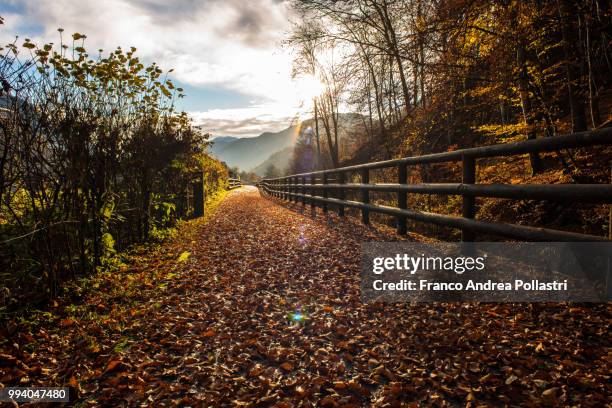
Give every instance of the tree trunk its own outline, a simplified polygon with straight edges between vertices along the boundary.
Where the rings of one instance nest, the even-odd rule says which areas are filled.
[[[335,105],[332,95],[329,92],[329,99],[331,110],[332,120],[334,132],[334,153],[335,159],[334,161],[337,168],[339,165],[339,153],[338,130],[338,118],[337,114],[338,110],[334,105]]]
[[[417,64],[413,64],[413,106],[416,108],[418,105],[418,69]]]
[[[373,140],[373,122],[371,94],[371,90],[370,77],[368,74],[367,92],[368,104],[368,110],[369,128],[370,126],[369,132],[370,142],[374,141]]]
[[[370,73],[370,78],[374,87],[375,99],[376,108],[379,122],[379,126],[381,135],[383,139],[386,139],[386,130],[384,121],[383,117],[380,91],[374,70],[372,65],[370,61],[366,59]]]
[[[313,99],[315,119],[314,117],[315,123],[315,133],[317,144],[317,160],[316,158],[317,169],[320,169],[321,163],[321,153],[320,142],[318,114],[317,98],[316,97]]]
[[[325,113],[322,117],[323,126],[325,130],[329,153],[333,168],[339,167],[338,161],[334,151],[335,150],[333,145],[330,125],[329,120],[329,115]]]
[[[417,36],[418,40],[419,58],[420,65],[419,70],[420,84],[420,88],[421,106],[424,107],[426,106],[425,90],[425,73],[424,68],[425,62],[424,41],[423,34],[420,28]],[[420,0],[417,3],[417,16],[420,20],[422,17],[422,4]]]
[[[526,62],[526,51],[523,44],[519,43],[517,47],[517,64],[519,71],[518,85],[524,121],[528,128],[528,140],[536,139],[536,132],[529,93],[529,87],[528,74]],[[529,153],[532,175],[535,174],[541,170],[541,165],[540,158],[538,153]]]
[[[402,87],[403,95],[407,114],[410,110],[410,95],[404,69],[397,45],[396,34],[388,14],[387,5],[387,0],[383,0],[379,6],[374,0],[373,4],[381,19],[383,24],[385,40],[390,49],[392,55],[395,60],[398,67],[398,71]]]
[[[568,102],[570,110],[570,114],[572,127],[572,132],[577,132],[587,130],[586,118],[583,106],[577,99],[575,83],[576,79],[575,64],[576,59],[571,47],[575,46],[573,39],[573,31],[570,26],[569,6],[566,0],[557,0],[558,11],[561,22],[560,27],[561,30],[566,73],[566,82],[568,93]]]
[[[421,106],[424,107],[426,106],[425,87],[425,76],[424,63],[425,65],[424,57],[425,59],[424,52],[424,48],[423,41],[424,40],[420,39],[420,45],[419,43],[420,51],[420,63],[421,61],[420,70],[420,88],[421,102]]]
[[[595,81],[592,64],[590,30],[590,16],[586,16],[586,54],[588,73],[589,104],[590,116],[593,129],[594,128],[598,127],[601,122],[599,107],[599,98]]]

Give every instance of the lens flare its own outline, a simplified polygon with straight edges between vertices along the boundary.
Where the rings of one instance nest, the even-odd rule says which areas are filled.
[[[306,322],[307,318],[306,313],[305,313],[298,307],[295,311],[288,314],[288,320],[293,324],[298,325],[303,324]]]
[[[307,75],[299,77],[295,81],[295,91],[298,97],[302,102],[309,103],[311,102],[313,98],[317,97],[325,91],[325,87],[320,80],[315,77],[311,75]]]
[[[298,242],[302,245],[303,245],[307,244],[308,240],[308,239],[305,233],[306,229],[307,228],[303,225],[301,225],[299,229],[299,233]]]

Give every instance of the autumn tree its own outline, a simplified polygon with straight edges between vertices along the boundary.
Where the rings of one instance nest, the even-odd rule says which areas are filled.
[[[600,126],[605,119],[600,112],[601,98],[609,90],[611,74],[608,27],[611,19],[606,2],[565,0],[492,2],[482,1],[463,2],[459,1],[429,2],[421,0],[293,0],[291,4],[299,17],[287,43],[296,51],[296,67],[316,67],[317,77],[329,85],[317,100],[325,135],[334,135],[334,115],[340,106],[361,113],[368,135],[365,142],[382,158],[400,154],[415,154],[505,141],[543,137]],[[334,166],[338,165],[337,145],[333,137],[327,143]],[[530,163],[534,173],[544,169],[538,155],[531,154]],[[567,165],[563,151],[557,155]],[[344,79],[339,87],[334,86],[339,78]]]
[[[0,250],[3,268],[18,271],[13,276],[17,285],[28,287],[17,280],[38,277],[30,286],[51,295],[57,292],[61,281],[70,276],[76,276],[110,262],[114,253],[134,243],[163,238],[166,229],[178,219],[189,215],[189,205],[184,205],[194,174],[203,171],[209,175],[207,189],[217,189],[223,186],[228,174],[221,164],[203,154],[208,136],[192,126],[186,114],[174,111],[175,100],[184,96],[162,69],[154,63],[145,67],[132,48],[125,50],[118,48],[109,53],[99,52],[93,57],[84,48],[85,35],[74,33],[67,42],[60,28],[60,42],[37,45],[28,39],[15,41],[1,48],[0,63]]]

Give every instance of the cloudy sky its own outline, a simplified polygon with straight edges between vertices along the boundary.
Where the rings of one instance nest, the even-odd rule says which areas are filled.
[[[136,47],[141,58],[147,62],[155,61],[164,69],[174,68],[173,77],[176,83],[184,88],[187,97],[181,101],[181,108],[192,115],[196,124],[200,124],[215,136],[226,135],[246,137],[255,136],[264,131],[276,131],[285,128],[298,113],[304,114],[308,108],[308,91],[302,81],[291,79],[291,52],[281,46],[282,37],[290,28],[291,13],[285,1],[273,0],[0,0],[0,13],[6,22],[0,29],[0,39],[3,43],[12,42],[15,35],[38,42],[59,40],[57,28],[62,27],[66,34],[77,32],[87,35],[86,48],[92,50]]]

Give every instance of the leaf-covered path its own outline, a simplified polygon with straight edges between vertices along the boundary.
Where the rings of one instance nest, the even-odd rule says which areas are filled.
[[[507,405],[569,405],[600,406],[609,401],[610,333],[610,306],[528,305],[427,304],[403,305],[363,304],[359,298],[360,243],[366,240],[394,239],[383,232],[319,216],[315,219],[260,196],[255,188],[243,188],[230,194],[206,223],[189,223],[175,240],[139,266],[125,272],[136,294],[99,298],[89,293],[77,312],[15,336],[14,348],[3,353],[4,384],[16,384],[18,370],[29,385],[69,384],[78,391],[78,405],[133,406],[215,406],[340,407],[420,405],[452,406]],[[105,318],[90,319],[89,311]],[[9,362],[10,353],[18,358]]]

